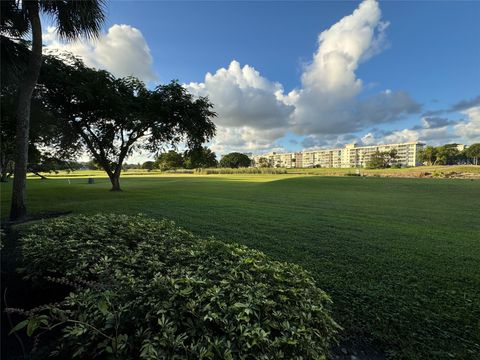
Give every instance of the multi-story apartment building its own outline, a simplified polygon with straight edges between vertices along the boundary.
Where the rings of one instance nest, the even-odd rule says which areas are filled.
[[[259,155],[255,155],[251,156],[252,162],[252,166],[257,167],[279,167],[292,168],[296,167],[296,159],[299,153],[280,153],[272,152],[265,154]]]
[[[414,166],[421,165],[419,158],[419,151],[423,148],[424,144],[417,142],[411,142],[407,143],[366,146],[358,146],[355,144],[348,144],[343,148],[310,150],[294,153],[271,153],[252,156],[252,166],[259,167],[263,166],[292,168],[295,167],[303,167],[305,168],[312,167],[347,168],[354,167],[365,167],[369,161],[372,154],[378,151],[382,152],[394,150],[397,152],[397,163],[403,166]]]

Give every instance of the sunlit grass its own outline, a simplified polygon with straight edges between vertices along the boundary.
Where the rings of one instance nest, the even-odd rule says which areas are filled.
[[[416,176],[422,173],[438,174],[455,172],[459,173],[480,174],[480,166],[466,165],[444,166],[440,165],[438,166],[426,166],[407,168],[393,169],[395,168],[385,169],[345,168],[297,168],[285,169],[287,174],[306,175],[341,176],[349,174],[382,175],[389,175],[400,174]],[[150,177],[163,176],[219,176],[218,174],[207,175],[203,173],[184,174],[181,169],[176,173],[175,171],[167,172],[163,172],[157,169],[150,171],[143,169],[131,169],[122,172],[122,177],[131,177],[146,176]],[[78,170],[71,172],[64,171],[45,173],[40,173],[48,178],[82,178],[87,177],[100,178],[104,178],[108,177],[104,170]],[[282,176],[286,174],[229,174],[220,176],[234,176],[238,175],[247,176],[252,176],[251,179],[267,176],[271,176],[275,177]],[[34,179],[40,179],[37,175],[30,173],[27,178]],[[264,181],[264,179],[256,180],[257,181]]]

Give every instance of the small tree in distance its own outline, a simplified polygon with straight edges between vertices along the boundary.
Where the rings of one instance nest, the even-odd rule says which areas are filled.
[[[426,164],[430,166],[431,165],[435,164],[435,163],[437,159],[437,149],[432,146],[428,146],[421,150],[420,151],[419,157],[421,162]]]
[[[457,144],[446,144],[436,148],[436,159],[434,165],[453,165],[458,163],[461,158],[461,154],[457,147]]]
[[[381,169],[388,168],[392,166],[397,166],[398,155],[396,150],[387,151],[383,152],[377,151],[372,154],[366,166],[371,169]]]
[[[233,152],[223,156],[220,161],[220,167],[228,168],[232,168],[249,167],[251,163],[251,159],[246,155],[241,153],[235,152]]]
[[[184,167],[188,169],[203,168],[209,168],[216,167],[218,164],[215,153],[206,147],[201,147],[199,148],[193,149],[185,151],[183,155],[184,161]]]
[[[466,157],[471,160],[473,165],[479,165],[480,153],[480,143],[476,143],[471,145],[465,150]]]
[[[267,168],[272,167],[272,166],[268,160],[267,158],[263,157],[262,157],[259,159],[258,166],[262,168]]]
[[[182,155],[174,150],[170,150],[170,151],[163,153],[160,154],[157,158],[155,162],[155,167],[160,169],[163,171],[169,170],[173,170],[184,167],[184,163]]]
[[[153,170],[155,166],[155,162],[153,161],[147,161],[143,163],[141,167],[143,169],[149,170],[149,171]]]

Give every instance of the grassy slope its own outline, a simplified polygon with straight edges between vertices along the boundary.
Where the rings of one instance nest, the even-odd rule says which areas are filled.
[[[290,174],[330,176],[343,176],[347,174],[355,174],[358,170],[361,174],[387,176],[407,176],[418,177],[419,174],[424,173],[438,174],[456,172],[461,173],[480,174],[480,166],[464,165],[460,165],[446,166],[441,165],[437,166],[426,166],[407,168],[396,169],[392,168],[388,169],[340,168],[299,168],[285,169]],[[83,170],[70,173],[63,171],[56,173],[41,173],[49,178],[70,178],[93,177],[107,177],[106,172],[99,170]],[[176,175],[171,173],[163,173],[159,170],[148,171],[143,169],[131,169],[122,173],[122,177],[141,176],[155,176]],[[30,173],[27,177],[38,180],[38,176]],[[198,176],[205,176],[201,175],[194,174]]]
[[[460,359],[472,359],[480,353],[480,239],[480,224],[477,219],[480,206],[480,182],[465,180],[306,177],[290,175],[170,176],[161,177],[125,178],[122,184],[126,192],[110,193],[108,179],[97,179],[95,185],[87,185],[85,179],[72,179],[70,184],[64,179],[29,182],[29,207],[32,212],[52,211],[142,213],[157,217],[167,217],[201,235],[212,235],[227,241],[234,241],[258,248],[279,259],[299,263],[312,272],[320,286],[331,294],[334,301],[335,317],[350,337],[369,335],[389,352],[405,359],[447,358],[448,354]],[[2,216],[6,215],[9,186],[2,186]]]
[[[351,168],[310,168],[290,169],[286,170],[290,173],[317,175],[331,176],[344,175],[350,173],[354,173],[358,170],[361,174],[387,176],[408,176],[417,177],[422,173],[438,174],[455,172],[460,173],[480,174],[480,166],[466,165],[439,165],[435,166],[423,166],[397,169],[393,168],[385,169],[369,169],[361,168],[357,169]]]

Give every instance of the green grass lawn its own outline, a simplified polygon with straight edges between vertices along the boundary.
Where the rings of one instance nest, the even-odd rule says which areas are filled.
[[[398,358],[411,359],[480,359],[480,181],[461,180],[300,176],[296,175],[276,175],[182,176],[169,175],[153,177],[123,177],[123,193],[109,192],[110,184],[106,178],[97,178],[95,184],[87,185],[84,178],[40,180],[29,180],[28,185],[28,205],[31,213],[70,211],[77,213],[117,212],[122,213],[143,213],[153,217],[173,219],[180,225],[198,234],[241,243],[261,250],[275,258],[300,264],[313,274],[319,286],[332,296],[335,319],[344,327],[344,336],[354,340],[369,338],[373,345]],[[10,184],[2,187],[2,217],[7,216]]]

